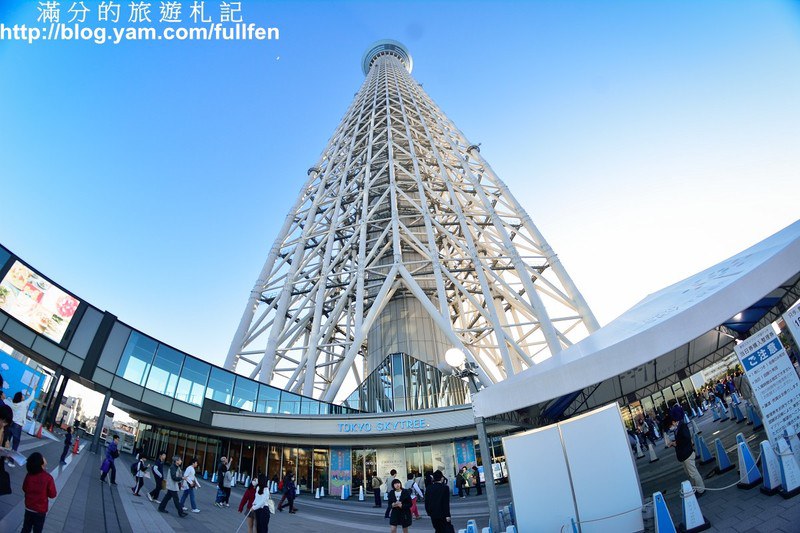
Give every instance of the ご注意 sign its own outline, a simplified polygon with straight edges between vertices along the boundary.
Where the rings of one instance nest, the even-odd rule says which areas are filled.
[[[763,420],[769,440],[774,443],[783,433],[787,426],[800,427],[800,379],[795,371],[783,346],[771,326],[767,326],[736,346],[735,351],[749,379],[756,399],[761,409]]]

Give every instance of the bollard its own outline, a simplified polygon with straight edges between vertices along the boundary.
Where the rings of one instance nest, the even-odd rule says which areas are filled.
[[[476,520],[472,519],[471,519],[467,521],[467,533],[478,533]]]
[[[741,489],[750,489],[760,484],[762,477],[755,463],[755,461],[743,437],[740,441],[737,437],[737,451],[738,457],[740,478],[737,487]]]
[[[732,470],[734,466],[730,461],[724,448],[719,438],[715,439],[715,444],[717,464],[717,469],[719,474]]]
[[[800,469],[785,439],[779,438],[777,441],[778,449],[777,451],[780,464],[781,478],[781,496],[788,499],[800,493]]]
[[[648,446],[649,454],[649,462],[651,463],[655,462],[659,460],[658,456],[656,454],[655,447],[652,443]]]
[[[715,459],[711,453],[703,437],[698,435],[696,437],[696,448],[698,452],[699,458],[699,464],[703,465],[708,464],[714,461]]]
[[[656,492],[653,494],[654,512],[654,517],[655,533],[676,533],[676,529],[674,523],[670,514],[663,496],[661,492]]]
[[[693,488],[690,481],[686,480],[681,483],[681,489],[683,516],[684,522],[678,528],[687,533],[699,532],[710,528],[711,524],[703,515],[701,511]]]
[[[759,491],[766,495],[773,495],[779,492],[781,488],[780,465],[771,445],[768,440],[763,440],[760,445],[761,455],[761,461],[763,472],[763,484]]]
[[[363,485],[359,487],[359,493],[358,500],[360,501],[364,501],[365,499],[365,494]]]

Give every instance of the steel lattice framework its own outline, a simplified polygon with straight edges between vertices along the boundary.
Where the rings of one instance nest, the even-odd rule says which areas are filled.
[[[370,332],[390,302],[406,299],[418,300],[428,323],[451,346],[463,348],[469,360],[477,364],[480,380],[487,386],[552,355],[598,328],[596,319],[558,259],[523,208],[481,156],[478,147],[470,143],[411,76],[411,58],[404,46],[393,41],[381,41],[369,49],[363,60],[366,79],[307,180],[286,219],[251,294],[227,358],[226,367],[299,393],[334,402],[349,374],[359,382],[364,376],[364,364]],[[434,356],[442,362],[443,352]]]

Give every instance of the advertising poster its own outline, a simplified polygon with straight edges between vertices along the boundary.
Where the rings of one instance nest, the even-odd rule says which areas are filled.
[[[455,445],[457,468],[459,472],[464,465],[469,469],[476,464],[476,457],[474,443],[473,439],[461,439],[455,441]]]
[[[762,418],[769,440],[774,444],[777,438],[781,436],[787,426],[792,426],[797,431],[800,426],[800,380],[783,346],[771,326],[768,325],[735,347],[735,351],[749,380],[762,414]]]
[[[0,283],[0,308],[18,320],[38,333],[44,335],[57,343],[61,341],[68,326],[79,305],[79,301],[53,285],[33,271],[17,261],[12,266],[9,271]]]
[[[44,374],[43,374],[24,364],[3,351],[0,351],[0,372],[3,378],[2,388],[7,397],[6,401],[10,401],[16,392],[22,392],[25,397],[32,395],[35,397],[39,395],[44,384]],[[30,416],[35,409],[37,405],[32,401],[28,415]]]
[[[384,491],[388,490],[388,485],[391,481],[391,477],[390,473],[393,468],[397,471],[396,478],[405,481],[406,473],[406,467],[405,450],[402,448],[378,448],[376,452],[377,458],[378,475],[384,481]]]
[[[330,447],[330,485],[326,488],[331,496],[341,496],[344,485],[351,485],[351,449],[348,447]]]
[[[449,443],[444,443],[442,444],[435,444],[431,445],[432,451],[433,471],[440,470],[448,480],[452,480],[456,472],[455,465],[453,444]]]

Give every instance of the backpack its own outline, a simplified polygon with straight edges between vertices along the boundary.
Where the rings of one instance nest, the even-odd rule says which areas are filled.
[[[132,463],[130,468],[131,474],[135,476],[137,473],[139,469],[139,463],[140,462],[136,461]]]

